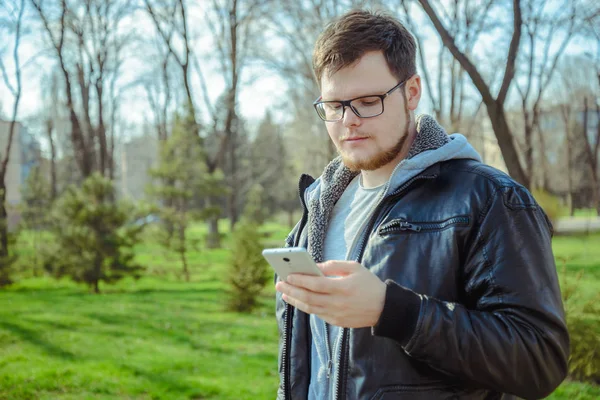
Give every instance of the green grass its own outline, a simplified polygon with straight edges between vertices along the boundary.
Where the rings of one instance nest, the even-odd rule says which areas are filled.
[[[192,280],[189,284],[179,280],[177,258],[158,247],[150,236],[136,249],[138,261],[147,267],[147,274],[138,281],[127,279],[113,286],[103,286],[101,295],[92,295],[86,287],[42,277],[28,277],[0,294],[0,399],[273,399],[277,385],[277,331],[273,313],[273,288],[269,287],[262,298],[260,307],[250,316],[225,311],[226,287],[221,278],[227,262],[228,249],[194,251],[190,256]],[[555,239],[554,248],[559,264],[563,263],[567,280],[571,282],[580,270],[585,270],[578,301],[590,300],[600,289],[600,235],[586,237],[563,237]],[[554,399],[600,399],[600,386],[567,381],[549,398]],[[280,245],[288,229],[276,224],[267,224],[262,232],[269,232],[268,245]],[[201,241],[206,231],[201,225],[190,230],[192,239]],[[30,241],[21,241],[21,251],[33,261]]]
[[[574,217],[581,218],[593,218],[598,217],[598,215],[597,210],[593,209],[594,208],[590,208],[588,209],[578,209],[574,210]]]
[[[29,279],[0,296],[0,399],[53,399],[58,398],[87,399],[246,399],[271,398],[276,384],[277,331],[273,321],[272,292],[263,296],[259,309],[250,316],[224,311],[224,285],[216,278],[223,265],[216,264],[195,276],[206,275],[206,279],[196,279],[191,283],[182,283],[169,279],[150,277],[138,281],[128,280],[106,289],[102,295],[91,295],[88,290],[66,282],[56,282],[45,278]]]

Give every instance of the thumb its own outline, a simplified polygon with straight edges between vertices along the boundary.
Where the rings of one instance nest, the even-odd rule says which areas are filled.
[[[355,272],[360,268],[360,264],[356,262],[352,261],[335,261],[331,260],[333,261],[328,261],[318,264],[319,267],[326,276],[344,276],[349,275]]]

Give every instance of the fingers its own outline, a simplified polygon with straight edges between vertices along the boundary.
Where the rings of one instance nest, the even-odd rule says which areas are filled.
[[[305,308],[309,306],[312,310],[316,309],[320,309],[327,304],[327,295],[310,291],[284,282],[281,282],[276,285],[277,290],[281,292],[285,301],[295,306],[297,305],[304,305]],[[306,312],[302,307],[297,306]]]
[[[328,261],[323,263],[318,264],[319,267],[326,276],[345,276],[354,273],[362,266],[358,263],[353,261]]]
[[[310,275],[292,274],[287,277],[287,283],[294,286],[303,288],[312,292],[325,294],[329,294],[337,292],[338,281],[337,283],[328,278],[312,276]]]

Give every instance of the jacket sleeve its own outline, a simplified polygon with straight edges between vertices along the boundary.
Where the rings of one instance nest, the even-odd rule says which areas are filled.
[[[569,351],[569,339],[551,244],[552,228],[543,211],[524,187],[501,187],[492,195],[475,228],[477,232],[465,253],[462,283],[465,301],[460,304],[446,302],[415,293],[391,281],[387,281],[386,301],[378,324],[373,329],[373,334],[392,338],[400,342],[407,354],[428,364],[433,368],[472,382],[478,386],[528,399],[545,397],[555,389],[566,376]]]

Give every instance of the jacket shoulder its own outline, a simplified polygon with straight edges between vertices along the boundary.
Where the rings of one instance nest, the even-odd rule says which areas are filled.
[[[445,162],[441,169],[441,170],[461,178],[478,181],[482,184],[486,183],[497,189],[505,187],[516,187],[523,188],[525,187],[516,181],[504,172],[491,166],[475,160],[469,159],[459,159]]]
[[[493,167],[478,161],[462,159],[463,160],[450,160],[440,167],[441,176],[442,175],[467,191],[473,191],[487,199],[484,203],[489,207],[493,198],[500,198],[506,208],[514,210],[531,209],[539,209],[539,205],[529,190],[521,184],[516,181],[507,174]]]

